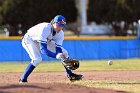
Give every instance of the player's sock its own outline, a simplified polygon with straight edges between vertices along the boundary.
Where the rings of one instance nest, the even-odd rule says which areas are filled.
[[[64,67],[66,71],[67,75],[69,75],[73,72],[72,71],[64,66]],[[65,58],[66,57],[62,57],[60,60],[62,61],[60,62],[63,62]]]
[[[66,70],[68,76],[69,75],[73,72],[64,66]]]
[[[21,78],[21,80],[23,80],[27,81],[28,76],[30,75],[33,70],[34,70],[35,66],[30,63],[29,63],[23,74]]]

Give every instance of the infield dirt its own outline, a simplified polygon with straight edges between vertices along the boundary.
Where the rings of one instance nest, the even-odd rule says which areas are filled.
[[[37,73],[33,72],[29,77],[28,82],[27,84],[19,84],[18,81],[22,73],[0,73],[0,93],[127,93],[129,92],[115,90],[109,89],[104,89],[98,88],[88,87],[77,85],[72,83],[67,79],[66,74],[65,72],[55,72]],[[78,72],[79,74],[83,74],[84,76],[84,80],[140,80],[140,71],[92,71],[88,72]],[[59,81],[64,81],[67,83],[57,82]]]

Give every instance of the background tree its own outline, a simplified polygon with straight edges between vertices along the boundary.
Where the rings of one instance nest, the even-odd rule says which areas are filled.
[[[77,20],[77,19],[80,20],[81,19],[76,17],[78,17],[78,4],[75,4],[81,0],[0,0],[0,25],[3,25],[8,24],[14,28],[16,28],[13,30],[17,31],[18,27],[22,28],[23,32],[23,34],[25,33],[27,29],[36,24],[45,21],[51,21],[51,18],[58,14],[63,14],[66,18],[68,23],[72,23],[73,24],[76,22],[79,24]],[[140,0],[89,0],[87,13],[88,23],[95,21],[95,22],[100,24],[101,23],[107,22],[107,23],[111,24],[114,22],[118,23],[116,22],[125,21],[128,25],[131,23],[140,19],[140,5],[139,7]],[[71,25],[68,29],[75,30],[78,28],[78,25]],[[76,29],[72,29],[72,28],[76,28]],[[19,33],[15,34],[18,35],[18,34]]]
[[[10,24],[8,25],[15,27],[13,28],[17,28],[18,24],[21,24],[24,32],[24,34],[26,30],[32,26],[38,23],[45,21],[49,22],[53,17],[59,14],[63,14],[66,18],[68,23],[69,22],[72,22],[76,20],[77,11],[76,9],[74,0],[4,0],[2,6],[1,5],[2,10],[1,11],[3,19],[5,19],[0,23],[6,24]]]
[[[130,22],[137,21],[140,17],[139,18],[140,11],[140,7],[139,5],[140,1],[138,0],[89,0],[89,4],[88,8],[89,7],[87,12],[88,14],[88,22],[94,21],[98,23],[101,23],[103,21],[109,22],[116,21],[120,21],[125,20],[123,21]]]

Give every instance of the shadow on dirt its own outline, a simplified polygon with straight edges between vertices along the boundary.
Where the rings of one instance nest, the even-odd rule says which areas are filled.
[[[72,84],[60,83],[46,83],[42,84],[40,83],[34,84],[30,83],[28,84],[14,84],[4,85],[0,85],[0,93],[128,93],[130,92],[120,91],[107,89],[95,88],[86,87]]]

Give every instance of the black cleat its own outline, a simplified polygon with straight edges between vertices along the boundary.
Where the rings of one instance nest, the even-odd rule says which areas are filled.
[[[21,80],[20,78],[19,83],[27,83],[27,80]]]
[[[73,82],[73,81],[77,81],[82,80],[83,75],[79,74],[72,73],[72,74],[66,76],[70,79],[69,80]]]

